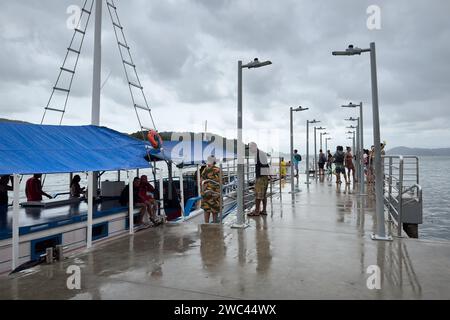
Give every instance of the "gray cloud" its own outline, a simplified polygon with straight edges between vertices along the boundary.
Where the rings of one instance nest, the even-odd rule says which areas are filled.
[[[264,129],[276,130],[281,135],[280,148],[288,150],[289,106],[309,106],[309,111],[295,114],[296,141],[300,150],[305,148],[305,119],[320,119],[336,143],[345,144],[345,119],[357,111],[338,108],[343,103],[364,101],[366,141],[370,145],[372,129],[371,93],[369,56],[333,57],[330,51],[343,49],[350,43],[365,48],[374,40],[377,46],[381,133],[390,145],[448,146],[450,134],[445,128],[450,121],[450,82],[449,78],[450,34],[448,15],[450,3],[446,1],[325,1],[262,1],[190,0],[172,1],[116,0],[122,24],[157,124],[160,130],[201,130],[203,121],[208,120],[209,130],[221,134],[233,132],[236,124],[236,100],[237,60],[247,62],[256,57],[272,60],[273,66],[243,71],[245,129],[249,130]],[[66,28],[66,7],[83,1],[22,0],[5,2],[0,13],[0,117],[13,118],[39,122],[71,36],[71,31]],[[137,125],[106,6],[103,18],[103,79],[110,75],[102,91],[102,123],[122,131],[135,131]],[[91,21],[69,101],[65,124],[89,123],[91,86],[93,26]],[[366,26],[366,8],[374,3],[381,7],[381,30],[369,31]]]

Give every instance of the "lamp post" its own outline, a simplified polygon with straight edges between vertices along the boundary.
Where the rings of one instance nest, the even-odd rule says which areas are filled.
[[[291,166],[291,193],[294,194],[294,174],[293,155],[293,147],[294,149],[293,143],[294,145],[293,136],[293,112],[296,112],[308,110],[310,108],[303,108],[302,106],[298,106],[300,107],[294,108],[290,107],[290,156],[291,162],[290,160]]]
[[[352,149],[354,153],[355,151],[355,131],[348,131],[345,133],[352,134],[352,137],[348,137],[352,139]]]
[[[328,151],[328,140],[332,140],[332,137],[326,137],[325,140],[325,147],[327,153]]]
[[[321,122],[314,119],[312,120],[307,120],[307,125],[306,144],[307,153],[306,166],[306,171],[307,181],[304,183],[307,184],[309,187],[310,182],[309,181],[309,124],[313,124]]]
[[[365,196],[365,190],[364,163],[363,159],[364,160],[363,156],[364,152],[364,142],[363,119],[363,103],[361,102],[358,104],[353,104],[351,101],[350,103],[346,105],[342,105],[341,107],[346,108],[354,108],[359,107],[359,114],[360,112],[359,122],[358,127],[359,125],[359,138],[358,145],[359,151],[357,155],[358,159],[359,167],[359,177],[358,181],[360,182],[360,196]]]
[[[355,126],[351,125],[351,126],[345,128],[354,129],[356,130],[356,145],[354,142],[352,149],[353,147],[353,151],[354,155],[358,155],[359,153],[359,125]],[[360,171],[359,162],[356,162],[356,167],[355,169],[357,173],[358,171],[358,181],[360,181],[359,173]],[[351,117],[348,119],[344,119],[347,121],[356,121],[358,124],[359,122],[359,117],[355,118]]]
[[[232,227],[239,228],[243,228],[247,227],[244,220],[244,195],[243,197],[244,189],[244,145],[242,139],[242,70],[245,68],[251,69],[266,66],[272,64],[271,61],[266,61],[260,62],[257,57],[253,61],[247,64],[243,65],[241,60],[238,61],[238,83],[237,128],[237,156],[238,160],[237,169],[238,180],[237,191],[237,217],[236,222]]]
[[[324,150],[323,149],[322,147],[323,145],[323,139],[322,139],[324,135],[328,135],[330,133],[326,132],[324,132],[322,133],[321,131],[320,136],[320,149]]]
[[[316,135],[316,131],[319,130],[324,130],[327,128],[319,127],[314,127],[314,177],[317,178],[317,172],[318,168],[317,167],[317,150]]]
[[[376,52],[375,43],[371,42],[369,48],[363,49],[349,45],[345,51],[333,51],[332,55],[346,55],[344,56],[360,55],[364,52],[369,52],[370,54],[371,77],[372,95],[373,128],[374,142],[375,151],[374,162],[375,175],[376,203],[377,226],[377,230],[376,234],[372,234],[372,240],[392,240],[392,237],[386,236],[384,220],[384,211],[383,178],[381,158],[381,150],[380,127],[379,117],[378,94],[376,60]]]

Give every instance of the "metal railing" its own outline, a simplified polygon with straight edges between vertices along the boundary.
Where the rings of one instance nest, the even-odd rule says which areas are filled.
[[[401,232],[403,223],[417,224],[422,223],[422,189],[419,183],[419,158],[416,156],[408,156],[396,155],[394,156],[382,156],[384,173],[384,203],[389,215],[389,221],[394,222],[397,226],[397,236],[401,238]]]

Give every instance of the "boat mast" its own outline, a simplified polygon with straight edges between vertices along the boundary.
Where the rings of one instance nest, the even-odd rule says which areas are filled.
[[[95,19],[94,42],[93,73],[92,96],[91,119],[91,124],[98,126],[100,125],[100,100],[101,78],[101,37],[102,15],[102,4],[103,0],[95,0]]]

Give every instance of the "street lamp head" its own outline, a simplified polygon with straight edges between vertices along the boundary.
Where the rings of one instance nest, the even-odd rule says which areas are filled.
[[[316,130],[324,130],[327,128],[323,127],[319,126],[321,127],[317,127]]]
[[[351,134],[355,133],[352,131],[347,131],[346,133]]]
[[[310,124],[319,123],[320,121],[314,119],[312,120],[308,120],[308,121]]]
[[[296,112],[299,111],[304,111],[310,109],[308,108],[304,108],[301,106],[299,106],[296,108],[292,110]]]
[[[253,68],[257,68],[269,65],[273,64],[272,63],[271,61],[266,61],[260,62],[258,58],[256,58],[251,62],[250,62],[247,64],[242,66],[244,69],[245,67],[249,69]]]

